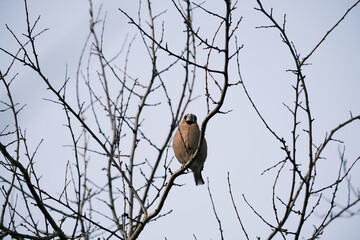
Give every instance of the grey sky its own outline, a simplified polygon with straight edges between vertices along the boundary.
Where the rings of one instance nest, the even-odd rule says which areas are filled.
[[[204,179],[209,178],[210,186],[226,239],[244,239],[232,207],[227,186],[227,173],[229,172],[238,209],[249,234],[254,240],[256,236],[266,237],[270,230],[251,210],[243,200],[242,194],[269,221],[275,221],[272,211],[271,193],[276,171],[261,175],[264,170],[283,159],[284,155],[277,140],[269,133],[253,109],[240,85],[230,88],[222,110],[233,110],[225,115],[217,115],[210,122],[207,129],[208,156],[203,173]],[[331,34],[310,59],[311,64],[304,69],[309,91],[315,130],[314,135],[316,145],[323,140],[327,132],[349,118],[351,112],[359,115],[360,93],[360,6],[357,6]],[[239,1],[235,17],[244,16],[238,31],[238,41],[245,46],[239,53],[243,80],[258,108],[273,129],[286,139],[290,139],[292,123],[290,113],[282,103],[291,105],[294,99],[292,85],[295,81],[295,75],[285,71],[295,67],[287,48],[281,41],[280,34],[274,29],[255,29],[256,26],[269,25],[269,20],[254,9],[256,1]],[[34,150],[40,140],[45,139],[37,155],[36,166],[43,177],[43,186],[58,194],[62,188],[66,161],[73,158],[71,149],[63,146],[70,143],[69,134],[63,125],[66,119],[60,107],[42,99],[55,99],[40,79],[28,69],[17,63],[11,74],[19,72],[14,89],[17,102],[28,104],[21,114],[22,127],[27,129],[28,142]],[[43,71],[54,85],[60,87],[65,78],[65,70],[67,64],[69,77],[74,80],[78,62],[89,28],[88,1],[49,1],[33,0],[28,2],[32,21],[41,15],[38,29],[50,28],[36,41]],[[218,225],[212,210],[206,186],[195,187],[191,173],[177,178],[177,183],[185,183],[184,187],[172,189],[162,213],[173,210],[171,214],[148,225],[138,239],[193,239],[193,233],[199,239],[219,239]],[[285,13],[288,34],[302,57],[306,56],[355,1],[320,0],[316,1],[264,1],[266,10],[272,7],[274,16],[281,22]],[[127,33],[130,40],[137,32],[134,26],[127,24],[128,20],[118,11],[119,6],[136,19],[138,1],[103,1],[102,17],[107,12],[104,43],[104,52],[110,57],[120,50]],[[18,47],[6,29],[5,23],[18,35],[25,32],[25,23],[23,2],[19,0],[0,0],[0,47],[15,51]],[[154,1],[153,10],[158,13],[168,9],[162,16],[165,21],[165,38],[170,48],[182,50],[177,44],[181,38],[183,28],[181,19],[169,1]],[[360,215],[350,219],[346,218],[333,222],[323,235],[323,239],[356,239],[360,234],[359,224]],[[319,186],[336,177],[339,162],[338,151],[341,144],[333,142],[325,153],[327,158],[319,166]],[[130,59],[129,71],[136,78],[146,77],[149,72],[149,62],[138,33]],[[357,121],[335,137],[345,141],[348,160],[352,161],[360,155],[360,125]],[[200,123],[206,115],[206,109],[203,72],[198,69],[195,96],[201,96],[190,104],[188,111],[196,114]],[[218,26],[212,18],[194,15],[194,24],[210,38]],[[174,88],[168,89],[175,100],[178,96],[177,87],[181,83],[174,72],[163,74],[164,81],[174,81]],[[143,122],[149,132],[157,129],[156,143],[161,143],[166,129]],[[221,1],[209,1],[203,5],[221,13],[224,11]],[[8,66],[10,59],[0,52],[0,70]],[[360,167],[356,166],[351,177],[352,181],[360,183]],[[143,117],[147,119],[161,115],[166,102],[155,115],[152,111],[145,112]],[[219,69],[223,67],[221,59],[213,59],[211,66]],[[287,186],[286,176],[282,176],[283,181],[278,186],[280,194]],[[238,81],[236,66],[232,64],[232,82]],[[205,55],[200,50],[198,62],[204,64]],[[149,157],[145,150],[137,155],[139,159]],[[313,227],[308,222],[305,233],[311,234]],[[173,160],[171,169],[175,170],[181,166]],[[300,156],[306,159],[306,150],[299,149]],[[168,64],[171,58],[164,58],[160,64]],[[99,6],[99,1],[94,1],[95,13]],[[149,100],[155,102],[162,100],[155,97]],[[96,158],[91,160],[96,168]],[[298,141],[305,143],[305,136]],[[0,92],[0,98],[4,98],[4,92]],[[99,182],[107,176],[99,176]],[[213,85],[212,91],[216,95],[216,89]],[[338,193],[346,196],[346,191]],[[319,210],[318,215],[324,214]]]

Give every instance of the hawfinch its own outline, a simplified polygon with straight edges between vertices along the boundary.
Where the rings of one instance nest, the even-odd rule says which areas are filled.
[[[175,134],[173,140],[173,150],[177,159],[182,165],[182,167],[189,161],[191,160],[197,148],[198,143],[200,135],[200,131],[199,127],[197,123],[197,117],[193,114],[186,114],[183,120],[179,125],[178,129]],[[207,143],[204,137],[198,157],[192,163],[189,167],[193,172],[196,185],[201,185],[205,183],[202,177],[201,172],[203,170],[203,166],[207,156]]]

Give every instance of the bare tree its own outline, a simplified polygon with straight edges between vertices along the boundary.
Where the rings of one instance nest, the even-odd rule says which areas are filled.
[[[167,13],[153,8],[151,1],[140,1],[136,17],[121,7],[117,12],[138,31],[136,35],[124,35],[124,40],[117,51],[106,49],[106,38],[107,14],[100,9],[93,9],[93,2],[89,0],[89,32],[79,59],[75,79],[69,78],[66,70],[64,82],[59,86],[59,79],[50,79],[44,71],[37,43],[38,39],[47,29],[38,29],[40,17],[32,22],[27,0],[24,1],[27,31],[21,37],[6,25],[8,32],[19,46],[15,51],[0,46],[1,53],[12,59],[0,74],[2,85],[1,113],[8,121],[0,128],[1,173],[2,188],[1,197],[0,236],[22,239],[84,239],[103,238],[136,239],[150,223],[171,213],[163,210],[164,205],[174,188],[182,185],[175,180],[186,172],[192,161],[196,159],[209,123],[215,115],[226,115],[229,111],[222,109],[229,88],[237,86],[236,90],[245,93],[253,109],[283,150],[284,158],[263,173],[276,171],[272,192],[272,203],[275,222],[267,220],[243,194],[243,200],[271,231],[268,240],[280,235],[283,239],[303,237],[304,224],[311,223],[316,211],[320,206],[328,209],[319,224],[315,226],[310,239],[318,238],[330,223],[358,205],[360,198],[359,192],[350,180],[349,176],[360,157],[356,157],[350,162],[345,160],[345,148],[340,151],[340,160],[337,179],[319,188],[317,184],[318,165],[329,142],[336,141],[335,134],[360,119],[360,115],[350,115],[349,119],[330,130],[321,143],[314,142],[314,130],[309,91],[303,70],[316,50],[359,2],[355,3],[306,56],[302,59],[285,31],[286,17],[281,23],[273,17],[272,10],[265,9],[259,0],[255,9],[270,20],[270,25],[259,26],[260,29],[272,28],[280,32],[281,40],[285,43],[294,62],[294,69],[288,70],[295,75],[293,105],[285,105],[292,116],[291,140],[286,139],[274,130],[260,112],[246,87],[246,79],[242,79],[240,56],[243,45],[239,43],[238,31],[242,18],[237,16],[238,1],[223,0],[224,10],[222,14],[206,8],[204,4],[187,1],[171,1],[173,10],[181,21],[182,41],[168,42],[166,38],[167,30],[160,18]],[[32,140],[21,126],[19,117],[25,105],[18,104],[15,98],[13,84],[18,74],[13,72],[18,65],[31,69],[44,84],[53,97],[47,100],[63,111],[70,142],[66,147],[72,149],[73,158],[66,163],[64,178],[56,184],[63,185],[61,192],[57,194],[53,193],[39,175],[36,163],[42,140],[33,151],[27,143]],[[173,134],[188,108],[198,98],[193,94],[199,75],[203,76],[206,116],[201,124],[201,134],[197,150],[192,159],[184,168],[172,163],[174,157],[170,147]],[[217,25],[210,35],[194,24],[194,13],[205,14],[216,19]],[[247,218],[239,213],[229,173],[228,178],[229,195],[241,229],[248,240],[256,234],[248,232],[243,220]],[[337,209],[336,204],[339,188],[346,184],[349,192],[346,204]],[[278,193],[277,184],[282,181],[290,181],[282,174],[287,170],[291,170],[291,184],[285,195]],[[143,50],[142,56],[147,59],[148,65],[140,70],[131,58],[139,49]],[[222,239],[224,238],[221,220],[217,213],[208,181],[209,194]],[[305,147],[297,143],[300,135],[308,140]],[[221,65],[213,64],[213,58],[221,59]],[[168,77],[169,72],[177,75],[176,81]],[[235,69],[238,74],[235,78],[230,69]],[[154,126],[151,131],[147,130],[149,125]]]
[[[330,142],[343,142],[335,137],[338,132],[354,123],[356,120],[360,120],[360,115],[354,115],[350,112],[348,120],[340,123],[328,132],[321,143],[314,142],[314,135],[315,129],[313,124],[314,120],[312,114],[310,101],[311,97],[305,79],[304,69],[309,63],[310,58],[333,30],[344,20],[347,15],[360,1],[353,4],[305,57],[301,58],[294,44],[289,38],[286,31],[286,14],[281,22],[275,19],[273,15],[273,9],[268,10],[264,8],[261,1],[257,0],[258,6],[254,8],[266,17],[271,24],[257,27],[261,29],[274,29],[280,33],[281,40],[286,46],[294,62],[294,68],[287,70],[295,75],[295,81],[292,86],[294,90],[294,97],[293,106],[284,104],[292,116],[293,122],[290,139],[286,139],[274,130],[260,112],[249,94],[241,77],[239,59],[238,63],[238,71],[242,86],[252,106],[267,129],[279,143],[285,157],[269,169],[264,170],[263,174],[272,171],[276,171],[272,191],[272,203],[275,222],[267,220],[243,195],[243,199],[252,210],[272,231],[266,239],[272,239],[279,234],[282,239],[292,238],[297,239],[304,237],[308,239],[318,239],[323,233],[325,228],[336,219],[348,214],[352,215],[359,214],[355,207],[360,201],[359,191],[349,177],[350,173],[359,160],[360,156],[355,157],[349,161],[344,159],[345,147],[339,151],[340,159],[336,180],[319,187],[318,180],[319,163],[323,158],[324,153]],[[245,237],[249,240],[249,236],[242,222],[233,197],[230,177],[228,176],[229,193],[239,222]],[[291,171],[291,183],[285,194],[283,188],[281,193],[277,188],[278,182],[289,181],[286,171]],[[337,199],[343,200],[338,193],[341,187],[349,189],[347,199],[344,204],[338,204]],[[303,231],[305,224],[313,224],[313,234],[305,237]],[[318,216],[314,216],[318,208],[325,209],[325,214]],[[308,141],[305,146],[298,142],[298,138],[304,138]],[[314,218],[320,219],[319,223],[315,224]]]

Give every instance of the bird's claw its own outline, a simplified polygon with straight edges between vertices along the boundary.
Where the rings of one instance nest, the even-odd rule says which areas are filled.
[[[193,159],[193,155],[192,153],[189,157],[189,161],[191,161]],[[181,169],[184,169],[186,164],[187,163],[183,163],[181,166]]]

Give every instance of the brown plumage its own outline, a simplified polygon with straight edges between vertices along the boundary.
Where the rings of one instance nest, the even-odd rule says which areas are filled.
[[[175,134],[173,140],[173,149],[176,157],[180,163],[184,166],[187,162],[191,160],[196,150],[198,143],[200,135],[200,130],[198,125],[196,116],[193,114],[186,114],[183,120],[179,125],[178,129]],[[205,161],[207,156],[207,144],[205,138],[204,139],[198,156],[195,160],[189,167],[193,172],[196,185],[200,185],[204,184],[201,173]]]

